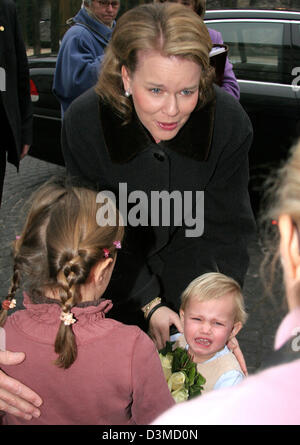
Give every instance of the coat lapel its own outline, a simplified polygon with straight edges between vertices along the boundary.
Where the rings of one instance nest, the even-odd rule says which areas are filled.
[[[129,124],[124,125],[122,120],[109,105],[99,102],[100,118],[101,123],[107,150],[113,163],[122,164],[128,162],[139,153],[146,149],[151,144],[155,142],[149,133],[141,123],[135,112]],[[215,96],[206,106],[199,110],[194,111],[187,122],[174,138],[168,141],[162,141],[159,145],[169,149],[179,154],[193,159],[197,161],[204,161],[207,159],[211,146],[213,131],[216,101]]]

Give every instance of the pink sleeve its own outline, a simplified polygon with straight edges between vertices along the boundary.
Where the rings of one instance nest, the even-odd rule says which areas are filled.
[[[175,404],[167,385],[161,365],[158,353],[153,342],[145,333],[141,331],[138,336],[133,350],[132,363],[132,382],[133,392],[132,415],[136,424],[149,424],[158,416]]]

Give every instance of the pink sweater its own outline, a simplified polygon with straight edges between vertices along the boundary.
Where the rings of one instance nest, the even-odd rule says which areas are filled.
[[[218,390],[176,406],[155,420],[153,424],[164,425],[242,425],[300,425],[300,386],[299,382],[300,370],[300,359],[288,363],[272,367],[255,375],[248,377],[240,384],[232,388]],[[286,316],[278,329],[275,342],[275,349],[280,348],[290,337],[295,336],[292,344],[299,352],[300,344],[300,308],[297,308]]]
[[[1,366],[6,373],[24,383],[38,393],[43,399],[40,418],[27,421],[5,414],[3,424],[56,425],[62,424],[93,425],[109,424],[113,425],[138,424],[148,424],[156,417],[174,404],[165,380],[156,348],[148,336],[135,326],[127,326],[108,318],[103,314],[112,306],[109,300],[102,301],[99,305],[72,309],[77,321],[73,326],[78,346],[78,358],[69,369],[62,369],[52,364],[57,356],[54,351],[54,342],[59,324],[60,308],[58,304],[30,304],[28,297],[24,295],[25,310],[18,311],[8,318],[5,327],[8,351],[25,351],[27,357],[22,364],[15,366]]]

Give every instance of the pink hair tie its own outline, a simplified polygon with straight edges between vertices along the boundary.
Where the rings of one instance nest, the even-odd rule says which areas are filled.
[[[21,237],[22,236],[16,235],[16,240],[20,239]]]
[[[12,309],[16,307],[16,299],[11,299],[13,300],[4,300],[2,303],[2,308],[3,310],[7,310]]]
[[[121,241],[117,240],[118,241],[114,241],[113,243],[116,248],[117,249],[121,249]]]
[[[66,313],[62,311],[60,316],[60,320],[64,323],[65,326],[69,326],[75,323],[76,321],[76,320],[71,312]]]
[[[108,258],[110,255],[110,253],[109,249],[105,248],[103,248],[104,256],[106,258]]]

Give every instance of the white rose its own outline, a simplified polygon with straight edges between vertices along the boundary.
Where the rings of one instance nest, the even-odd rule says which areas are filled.
[[[184,387],[184,383],[186,378],[186,376],[183,372],[179,371],[172,374],[168,380],[168,386],[171,392],[176,390],[181,389]]]
[[[162,366],[166,381],[168,381],[168,380],[172,373],[172,364],[173,358],[172,354],[168,353],[165,356],[160,353],[161,354],[159,354]]]
[[[176,403],[180,403],[188,400],[188,391],[186,388],[182,388],[177,390],[171,393]]]

